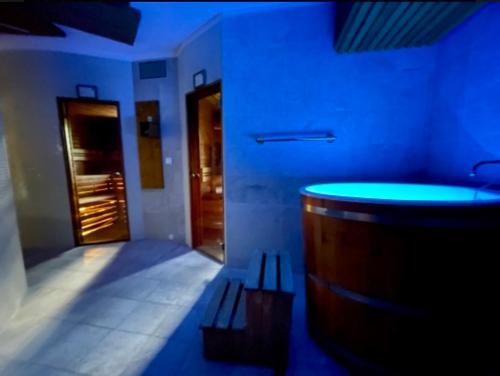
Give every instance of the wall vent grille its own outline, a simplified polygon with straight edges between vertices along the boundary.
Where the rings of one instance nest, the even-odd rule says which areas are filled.
[[[147,79],[162,78],[166,77],[167,73],[166,68],[166,60],[157,60],[153,61],[141,62],[139,64],[139,75],[140,79]]]

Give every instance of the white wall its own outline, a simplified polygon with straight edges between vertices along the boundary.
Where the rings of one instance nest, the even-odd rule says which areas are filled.
[[[11,179],[7,157],[2,117],[0,112],[0,332],[2,327],[17,309],[26,290],[26,280],[19,237],[17,222],[11,183]]]
[[[169,235],[173,235],[173,241],[185,242],[185,217],[183,160],[182,158],[183,134],[179,118],[178,89],[177,58],[166,59],[167,69],[166,77],[153,79],[139,79],[139,63],[134,63],[134,96],[136,101],[158,100],[160,108],[161,138],[162,143],[164,183],[164,189],[142,189],[142,196],[144,216],[145,237],[155,239],[169,239]],[[164,164],[167,157],[172,159],[172,165]]]
[[[187,243],[191,245],[191,221],[190,214],[189,177],[187,129],[186,112],[186,94],[194,90],[193,85],[193,74],[205,69],[207,76],[207,84],[222,79],[221,60],[221,26],[220,22],[215,22],[215,24],[207,28],[182,48],[178,57],[178,79],[180,118],[182,129],[182,138],[183,180],[185,209],[184,216],[185,217],[186,239]]]
[[[24,251],[35,256],[42,253],[51,254],[65,250],[74,245],[65,167],[56,97],[76,97],[75,84],[89,84],[98,86],[99,99],[120,101],[120,107],[131,235],[133,239],[142,238],[144,233],[135,126],[135,115],[133,95],[132,63],[65,53],[24,51],[5,51],[0,53],[0,95],[3,99],[0,110],[4,114],[9,160],[11,170],[22,245]]]

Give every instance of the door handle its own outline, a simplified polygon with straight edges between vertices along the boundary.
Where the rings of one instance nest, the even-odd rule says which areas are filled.
[[[200,176],[200,174],[198,173],[191,173],[191,177],[194,178],[199,178]]]

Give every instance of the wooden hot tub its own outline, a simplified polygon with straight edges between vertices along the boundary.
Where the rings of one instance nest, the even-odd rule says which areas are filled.
[[[498,308],[499,284],[500,222],[500,194],[489,192],[477,193],[474,189],[463,187],[405,184],[367,183],[336,183],[310,186],[302,189],[303,225],[305,244],[307,308],[309,330],[313,337],[327,350],[364,369],[382,371],[393,370],[406,373],[428,371],[430,367],[477,367],[490,367],[489,359],[496,359],[496,355],[488,343],[491,339],[498,340]]]

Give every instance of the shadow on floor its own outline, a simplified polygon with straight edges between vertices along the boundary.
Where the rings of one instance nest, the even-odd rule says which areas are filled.
[[[225,268],[188,247],[170,242],[144,240],[135,242],[75,248],[28,271],[30,289],[24,305],[10,325],[0,336],[0,375],[47,374],[73,375],[84,374],[113,376],[174,374],[191,375],[272,375],[272,369],[228,363],[206,361],[203,357],[203,349],[199,324],[210,297],[222,277],[244,278],[244,271]],[[302,276],[295,281],[298,288],[293,310],[293,321],[291,337],[289,374],[346,375],[341,367],[319,349],[309,337],[305,325],[305,302]]]

